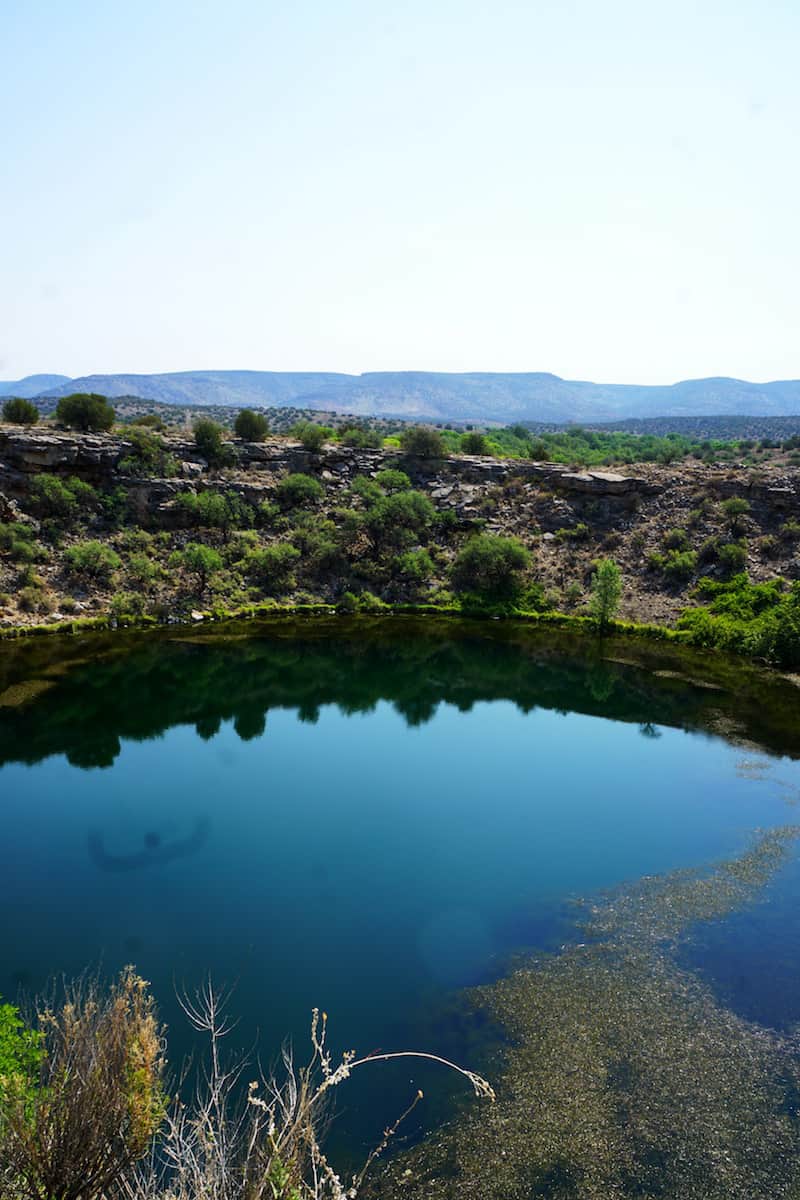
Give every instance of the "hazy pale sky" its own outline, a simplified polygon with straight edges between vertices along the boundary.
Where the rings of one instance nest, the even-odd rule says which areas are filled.
[[[567,377],[646,383],[721,373],[760,380],[800,376],[800,3],[796,0],[411,0],[217,0],[0,0],[0,379],[41,371],[78,373],[223,368],[294,370],[548,370]]]

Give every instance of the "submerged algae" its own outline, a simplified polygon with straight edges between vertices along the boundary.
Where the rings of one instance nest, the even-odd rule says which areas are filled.
[[[695,975],[676,966],[665,949],[695,922],[720,918],[752,900],[786,858],[799,829],[791,827],[763,834],[748,852],[708,872],[682,871],[648,879],[581,907],[583,935],[596,940],[568,947],[558,955],[536,960],[472,994],[473,1003],[503,1026],[511,1042],[493,1078],[498,1098],[495,1106],[466,1111],[438,1134],[388,1164],[375,1195],[402,1195],[412,1200],[533,1200],[629,1200],[780,1200],[800,1196],[800,1040],[751,1024],[725,1008]]]

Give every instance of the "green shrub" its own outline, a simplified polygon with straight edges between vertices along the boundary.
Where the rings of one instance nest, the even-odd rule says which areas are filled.
[[[670,550],[664,557],[662,569],[665,578],[672,583],[680,583],[689,579],[695,574],[698,564],[698,556],[696,552],[689,550]]]
[[[269,431],[269,423],[264,415],[248,408],[244,408],[238,413],[234,423],[234,429],[236,436],[247,442],[263,442]]]
[[[329,427],[323,426],[310,421],[302,421],[295,424],[289,432],[300,441],[304,449],[313,453],[319,453],[325,441],[331,437],[333,432]]]
[[[47,551],[36,541],[34,528],[22,522],[12,522],[5,524],[0,522],[0,551],[7,553],[12,562],[30,563],[41,561],[47,557]]]
[[[444,457],[446,453],[444,441],[440,433],[433,429],[423,426],[412,426],[403,430],[400,440],[402,448],[408,456],[423,459],[435,459]]]
[[[722,502],[720,507],[725,516],[727,517],[732,535],[737,536],[742,530],[744,516],[750,512],[751,508],[749,501],[741,497],[732,497]]]
[[[800,522],[792,518],[787,518],[782,525],[779,531],[779,535],[782,541],[792,542],[800,540]]]
[[[421,584],[431,578],[434,573],[434,565],[428,550],[422,549],[411,550],[397,556],[393,563],[393,570],[398,575],[417,584]]]
[[[404,472],[400,470],[392,468],[385,468],[378,472],[375,477],[375,481],[387,494],[400,491],[408,491],[411,487],[411,481],[408,475]]]
[[[451,570],[452,581],[457,591],[474,593],[485,598],[501,600],[512,599],[519,595],[522,585],[522,577],[531,565],[531,553],[516,539],[487,534],[479,534],[470,539],[458,554]]]
[[[146,590],[158,579],[163,575],[162,568],[144,552],[138,551],[131,554],[126,565],[126,572],[129,579],[140,587]]]
[[[684,610],[677,624],[692,644],[716,648],[760,657],[785,668],[795,670],[800,668],[800,583],[795,583],[787,593],[783,580],[773,580],[767,583],[753,584],[743,572],[724,583],[705,579],[698,588],[696,594],[709,602],[707,606]]]
[[[382,487],[377,481],[363,475],[358,475],[353,480],[350,488],[350,492],[358,497],[368,506],[377,502],[384,494]]]
[[[221,467],[232,464],[234,457],[232,450],[223,440],[223,429],[219,424],[209,418],[200,418],[195,423],[193,429],[195,444],[199,453],[211,467]]]
[[[718,552],[718,561],[721,568],[726,575],[733,576],[741,572],[747,564],[747,553],[746,546],[739,542],[720,545]]]
[[[21,398],[10,398],[3,403],[2,417],[5,422],[21,425],[30,426],[37,424],[40,416],[39,410],[34,403],[27,399]]]
[[[462,453],[472,455],[488,455],[490,452],[488,440],[484,434],[474,431],[463,434],[460,440],[459,446]]]
[[[294,570],[300,558],[300,551],[294,546],[287,543],[278,542],[256,551],[248,557],[246,568],[248,575],[269,595],[281,595],[295,586]]]
[[[33,613],[38,611],[43,600],[44,594],[43,590],[40,586],[30,585],[24,587],[18,592],[17,599],[18,606],[23,612]]]
[[[347,422],[339,428],[338,434],[343,445],[353,448],[361,449],[376,448],[381,447],[382,437],[379,432],[357,422]]]
[[[299,511],[292,521],[291,542],[302,554],[305,566],[315,571],[330,570],[343,563],[343,554],[338,539],[338,532],[334,522],[307,511]]]
[[[202,543],[188,543],[182,551],[177,551],[170,557],[170,564],[181,568],[191,575],[196,577],[201,595],[205,592],[209,579],[222,569],[223,561],[219,552],[215,549]]]
[[[566,527],[560,528],[555,532],[555,536],[559,541],[566,542],[581,542],[589,540],[591,536],[591,531],[588,525],[583,522],[579,522],[573,527]]]
[[[773,535],[766,535],[759,540],[758,545],[758,552],[763,558],[774,559],[780,557],[782,551],[782,547],[779,538]]]
[[[33,480],[30,487],[30,506],[33,512],[44,519],[50,519],[61,525],[68,525],[82,515],[87,515],[97,507],[98,499],[97,493],[92,486],[79,479],[72,477],[64,481],[60,477],[50,474],[39,474]]]
[[[288,476],[277,484],[275,491],[276,499],[283,510],[299,507],[308,507],[318,504],[324,496],[324,489],[318,480],[309,475],[297,473]]]
[[[126,432],[126,439],[131,445],[131,453],[120,461],[119,470],[126,474],[149,477],[171,477],[177,474],[178,464],[161,437],[149,429],[132,426]]]
[[[433,506],[426,496],[417,491],[411,490],[382,496],[365,514],[364,524],[375,545],[401,548],[420,538],[432,524],[436,514]]]
[[[255,514],[237,492],[229,491],[224,493],[212,490],[206,490],[198,493],[183,493],[176,502],[176,508],[183,514],[187,524],[196,528],[219,529],[226,533],[232,530],[252,526]]]
[[[55,418],[60,424],[86,432],[90,431],[97,432],[110,430],[114,422],[114,410],[103,395],[91,393],[76,393],[59,399],[55,412]]]
[[[347,615],[357,613],[359,606],[358,598],[352,591],[346,591],[341,596],[337,602],[336,608],[338,612]]]
[[[674,550],[683,551],[687,550],[689,545],[688,536],[686,530],[682,528],[673,528],[666,533],[662,539],[662,543],[667,550]]]
[[[611,558],[597,561],[591,580],[590,612],[602,629],[606,627],[616,614],[620,602],[622,587],[621,573],[617,564]]]
[[[118,592],[111,598],[109,606],[112,615],[119,621],[134,619],[142,616],[145,610],[145,600],[139,593],[129,592]]]
[[[158,414],[152,413],[137,416],[131,419],[130,424],[136,426],[142,426],[157,431],[162,431],[166,428],[164,420]]]
[[[712,536],[703,542],[698,553],[698,562],[705,564],[718,561],[721,543],[720,538],[716,536]]]
[[[76,543],[65,551],[64,558],[67,569],[70,573],[97,581],[107,582],[113,571],[121,567],[121,560],[118,554],[109,546],[97,540]]]

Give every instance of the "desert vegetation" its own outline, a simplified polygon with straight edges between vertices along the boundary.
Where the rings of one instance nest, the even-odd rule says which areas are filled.
[[[63,397],[49,422],[59,438],[73,438],[66,465],[37,460],[35,468],[3,474],[3,437],[0,433],[0,490],[9,490],[0,531],[0,628],[27,628],[62,621],[158,622],[252,612],[278,606],[371,613],[404,610],[520,615],[577,622],[605,632],[622,624],[651,626],[689,643],[741,652],[793,669],[797,662],[797,581],[800,576],[796,438],[767,446],[745,439],[706,446],[684,434],[654,435],[584,429],[534,431],[524,426],[460,430],[409,425],[379,428],[373,421],[301,419],[275,437],[264,413],[241,409],[230,428],[202,414],[181,435],[165,426],[160,414],[140,413],[105,434],[114,411],[102,396]],[[634,476],[595,471],[631,459],[640,464]],[[101,439],[82,451],[79,442],[87,429]]]

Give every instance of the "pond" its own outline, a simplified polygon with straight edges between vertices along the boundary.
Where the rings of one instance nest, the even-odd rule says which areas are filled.
[[[462,989],[501,978],[520,955],[556,953],[576,938],[569,901],[631,881],[745,855],[757,831],[800,822],[800,727],[796,686],[740,663],[683,656],[664,647],[577,641],[511,624],[434,624],[402,619],[354,623],[340,619],[200,631],[0,646],[0,797],[3,837],[3,919],[0,935],[0,993],[7,999],[93,965],[110,974],[131,961],[152,984],[169,1027],[171,1052],[178,1057],[192,1044],[175,995],[207,978],[236,986],[230,1008],[240,1021],[232,1041],[270,1061],[288,1035],[302,1057],[312,1007],[328,1011],[334,1045],[367,1051],[410,1047],[484,1061],[501,1033],[460,1000]],[[780,1031],[800,1020],[800,873],[789,851],[751,900],[699,929],[678,953],[736,1015]],[[454,1088],[407,1062],[350,1084],[340,1122],[342,1145],[357,1155],[422,1081],[431,1094],[414,1120],[439,1121]]]

